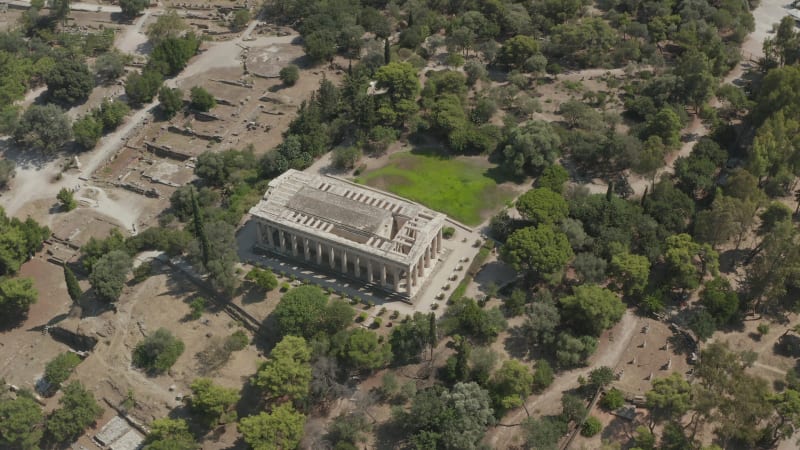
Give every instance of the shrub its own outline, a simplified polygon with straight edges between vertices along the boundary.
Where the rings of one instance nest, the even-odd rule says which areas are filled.
[[[356,322],[360,323],[365,321],[367,318],[368,317],[366,313],[363,312],[356,317]]]
[[[372,328],[376,329],[381,327],[382,323],[382,319],[379,317],[377,318],[375,318],[371,326],[371,328]]]
[[[599,433],[602,429],[602,425],[598,419],[590,415],[586,420],[581,427],[580,435],[587,437],[591,437]]]
[[[61,204],[63,208],[67,211],[71,211],[77,207],[77,203],[74,198],[74,195],[72,191],[65,188],[63,188],[57,193],[57,198]]]
[[[539,392],[543,391],[546,388],[553,382],[554,378],[553,370],[549,363],[545,360],[541,360],[536,363],[536,365],[533,376],[533,383],[534,391]]]
[[[265,291],[270,291],[276,288],[278,284],[278,281],[272,271],[268,269],[252,268],[245,277],[246,280],[253,282],[254,285]]]
[[[442,236],[447,239],[449,239],[453,237],[456,231],[454,227],[444,227],[442,230]]]
[[[206,112],[213,108],[216,104],[215,97],[206,90],[199,86],[194,86],[190,92],[190,98],[191,102],[190,106],[194,109],[201,111]]]
[[[237,331],[227,338],[226,337],[225,347],[227,350],[234,351],[239,351],[245,348],[249,344],[250,340],[246,333],[241,330],[237,330]]]
[[[135,348],[133,352],[133,362],[135,366],[145,369],[150,373],[157,374],[165,372],[174,364],[185,349],[184,343],[179,339],[175,337],[166,328],[160,328],[140,342]]]
[[[49,385],[48,394],[55,393],[60,387],[62,382],[66,380],[81,361],[80,357],[74,353],[67,352],[59,355],[47,363],[45,367],[44,379]]]
[[[600,402],[601,406],[606,410],[613,411],[618,409],[623,406],[624,402],[624,398],[621,392],[615,388],[613,388],[606,392]]]
[[[249,10],[245,9],[240,9],[235,12],[233,18],[231,22],[231,28],[237,31],[243,29],[251,19],[251,15]]]
[[[291,287],[291,285],[287,282],[283,282],[281,285],[280,292],[284,292],[288,291]]]
[[[133,277],[132,282],[137,284],[143,281],[152,275],[152,263],[148,261],[149,262],[144,262],[137,267],[133,269]]]
[[[206,307],[206,300],[201,297],[196,297],[190,304],[191,312],[189,316],[192,320],[196,320],[200,318]]]
[[[762,323],[757,326],[757,330],[759,334],[763,336],[764,335],[768,334],[769,330],[769,325],[765,323]]]
[[[294,86],[299,79],[300,74],[298,66],[290,64],[280,70],[279,75],[280,80],[287,86]]]
[[[79,301],[83,293],[78,281],[76,277],[72,271],[66,264],[63,268],[64,272],[65,281],[67,288],[68,293],[71,299],[75,302]]]

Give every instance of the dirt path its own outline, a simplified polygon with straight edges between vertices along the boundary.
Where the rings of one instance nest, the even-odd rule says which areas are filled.
[[[614,368],[618,365],[624,352],[628,347],[632,337],[637,329],[638,319],[631,310],[627,310],[620,322],[614,327],[609,335],[614,337],[613,341],[600,342],[600,351],[590,359],[590,364],[586,367],[560,373],[555,379],[552,385],[541,394],[530,397],[526,403],[526,408],[519,408],[502,419],[500,423],[512,425],[521,423],[527,416],[526,410],[537,416],[544,414],[557,414],[560,410],[560,401],[564,391],[577,387],[579,376],[587,377],[592,369],[601,366],[606,366]],[[507,427],[496,427],[489,430],[484,441],[492,448],[502,449],[509,448],[512,443],[512,438],[518,433],[510,432]]]
[[[115,46],[120,52],[131,54],[146,54],[147,44],[148,40],[143,28],[151,14],[161,10],[155,9],[147,9],[142,16],[138,18],[133,26],[126,28],[125,32],[118,38]]]

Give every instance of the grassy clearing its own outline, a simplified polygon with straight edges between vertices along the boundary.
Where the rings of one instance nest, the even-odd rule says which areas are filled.
[[[442,212],[459,221],[471,226],[478,225],[514,197],[514,193],[510,188],[499,186],[504,180],[496,175],[497,170],[479,162],[465,158],[443,158],[433,155],[413,153],[398,153],[390,156],[390,162],[384,167],[371,171],[356,179],[357,182],[388,191],[421,203],[437,211]]]

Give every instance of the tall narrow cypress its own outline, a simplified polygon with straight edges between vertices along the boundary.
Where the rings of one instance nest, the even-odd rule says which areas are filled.
[[[209,261],[209,243],[204,228],[203,220],[199,205],[196,197],[194,188],[190,188],[190,193],[192,205],[193,216],[195,236],[199,239],[201,248],[203,263],[206,268]]]
[[[391,61],[391,50],[389,40],[388,38],[384,40],[384,63],[388,65]]]

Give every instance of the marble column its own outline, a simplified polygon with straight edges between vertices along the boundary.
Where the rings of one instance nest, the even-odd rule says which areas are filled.
[[[424,257],[421,256],[416,266],[417,276],[422,277],[424,274]]]
[[[358,278],[360,278],[361,274],[360,265],[360,256],[358,255],[356,255],[355,260],[355,276]]]
[[[332,269],[335,269],[335,252],[333,247],[331,246],[329,249],[329,264]]]
[[[410,279],[411,283],[407,286],[409,294],[411,291],[411,287],[417,285],[418,271],[417,267],[415,265],[413,268],[412,266],[410,270],[411,274]]]
[[[367,282],[372,283],[374,279],[373,276],[373,271],[372,264],[371,260],[367,259],[366,261],[367,273]]]
[[[442,230],[440,229],[437,234],[436,239],[436,250],[439,254],[442,250],[442,239],[443,235],[442,234]]]
[[[380,267],[380,271],[381,285],[382,287],[386,286],[387,282],[387,269],[385,264],[381,263]]]
[[[322,263],[322,245],[321,243],[317,243],[317,248],[316,261],[318,265],[321,265]]]
[[[345,274],[349,273],[348,272],[347,265],[347,254],[346,250],[342,250],[341,253],[341,271]]]
[[[307,261],[311,260],[310,259],[310,243],[308,238],[303,238],[304,259]]]
[[[290,238],[291,239],[292,255],[295,257],[299,256],[298,255],[298,249],[297,236],[291,233]]]
[[[267,237],[267,241],[270,248],[274,248],[275,246],[273,235],[273,230],[271,226],[265,224],[265,228]]]
[[[430,245],[425,249],[424,254],[424,267],[426,268],[430,267],[431,257],[432,252],[432,248]]]
[[[264,239],[262,227],[266,226],[259,222],[256,222],[256,236],[257,238],[256,243],[260,245],[264,245]]]
[[[396,268],[394,268],[392,273],[393,275],[393,287],[396,292],[399,292],[400,278],[400,269]]]
[[[282,230],[278,229],[279,239],[281,252],[286,252],[286,238],[285,234]]]

